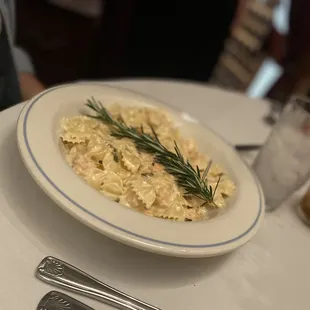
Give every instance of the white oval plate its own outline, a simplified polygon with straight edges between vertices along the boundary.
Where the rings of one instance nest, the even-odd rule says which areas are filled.
[[[41,188],[63,209],[86,225],[105,235],[118,241],[144,250],[166,255],[182,257],[202,257],[213,256],[226,253],[242,245],[251,239],[258,230],[264,213],[264,200],[261,188],[255,176],[235,151],[224,141],[209,129],[203,127],[187,115],[152,98],[127,90],[94,83],[64,85],[49,89],[34,98],[26,104],[19,117],[17,128],[17,136],[19,149],[24,162],[30,173]],[[111,201],[85,183],[69,166],[65,161],[59,147],[57,133],[60,119],[65,116],[78,115],[84,107],[85,100],[93,96],[106,104],[110,104],[116,101],[122,104],[157,106],[163,107],[170,112],[181,131],[188,136],[195,138],[199,145],[200,150],[211,156],[214,161],[224,166],[236,184],[237,190],[236,196],[231,200],[225,213],[208,221],[194,222],[177,222],[149,217]]]

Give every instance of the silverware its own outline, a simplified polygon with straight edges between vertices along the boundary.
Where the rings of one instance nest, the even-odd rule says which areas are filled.
[[[94,310],[94,309],[71,297],[65,294],[56,291],[52,291],[48,293],[40,300],[36,310],[90,310]]]
[[[40,279],[51,284],[79,293],[98,300],[122,310],[160,310],[160,309],[137,299],[117,290],[103,283],[75,267],[54,257],[45,257],[36,269],[36,276]]]
[[[234,148],[238,151],[253,151],[258,149],[263,146],[260,144],[242,144],[238,145],[235,145]]]

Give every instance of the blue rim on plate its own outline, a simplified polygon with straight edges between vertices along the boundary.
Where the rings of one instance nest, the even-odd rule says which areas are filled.
[[[210,244],[201,244],[195,245],[176,243],[168,242],[152,238],[147,237],[133,232],[113,224],[91,212],[84,207],[78,203],[64,192],[51,180],[38,163],[30,147],[28,138],[27,133],[27,125],[28,119],[32,109],[37,102],[45,95],[60,88],[64,87],[68,87],[68,85],[61,85],[48,90],[47,90],[41,94],[36,97],[30,104],[27,108],[25,116],[23,120],[23,135],[26,147],[29,154],[33,162],[42,175],[49,184],[61,195],[71,203],[84,212],[92,217],[109,226],[120,231],[141,239],[153,242],[162,245],[167,245],[176,247],[191,248],[213,248],[229,244],[234,242],[244,237],[252,231],[256,225],[262,213],[263,205],[262,195],[258,181],[255,175],[251,172],[256,186],[259,193],[259,204],[257,216],[253,222],[247,230],[235,237],[231,239],[222,242]],[[245,166],[246,165],[248,169],[250,169],[241,157],[240,158]],[[221,140],[223,139],[217,135]]]

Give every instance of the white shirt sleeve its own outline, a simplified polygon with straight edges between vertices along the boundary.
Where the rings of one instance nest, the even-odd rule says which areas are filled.
[[[29,56],[24,50],[18,47],[14,46],[13,49],[13,56],[16,66],[18,72],[30,73],[34,73],[34,68]]]

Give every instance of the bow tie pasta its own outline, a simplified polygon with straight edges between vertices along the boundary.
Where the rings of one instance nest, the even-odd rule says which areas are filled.
[[[178,185],[174,177],[166,172],[163,166],[155,162],[154,155],[139,151],[132,140],[125,138],[112,137],[110,128],[99,120],[84,116],[77,116],[69,118],[63,118],[61,122],[60,139],[65,158],[74,171],[90,185],[107,197],[125,206],[150,216],[179,221],[191,221],[204,220],[214,216],[218,210],[225,207],[227,198],[233,195],[236,187],[224,170],[216,164],[212,165],[207,176],[208,184],[217,189],[214,196],[214,202],[218,208],[207,204],[199,198],[191,194],[185,193],[184,189]],[[195,141],[182,137],[178,129],[173,123],[167,114],[161,110],[147,107],[121,106],[115,104],[108,109],[113,118],[139,130],[143,127],[145,133],[152,134],[152,129],[154,129],[161,143],[170,151],[174,152],[174,146],[176,141],[182,154],[194,167],[198,166],[202,171],[207,168],[209,160],[205,155],[199,152]],[[216,185],[220,175],[221,177],[218,185]]]

